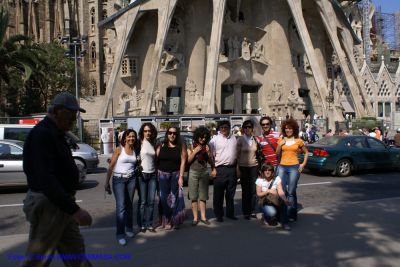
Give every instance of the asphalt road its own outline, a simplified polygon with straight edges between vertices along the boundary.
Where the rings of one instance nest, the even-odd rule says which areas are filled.
[[[359,173],[352,176],[344,178],[333,177],[327,174],[312,175],[306,172],[302,174],[299,182],[298,195],[300,208],[315,207],[327,205],[387,198],[400,197],[400,174],[392,172]],[[113,196],[104,194],[104,181],[106,174],[106,168],[99,168],[96,173],[88,174],[87,179],[77,193],[76,198],[80,206],[88,210],[92,215],[94,220],[92,228],[115,227],[115,201]],[[25,196],[26,188],[3,189],[0,189],[0,236],[4,236],[16,234],[25,234],[29,232],[29,225],[26,221],[22,209],[22,201]],[[240,217],[241,213],[241,187],[238,185],[235,197],[235,209],[236,215]],[[213,192],[211,184],[210,189],[210,200],[207,204],[207,214],[209,218],[213,218],[212,205],[212,198]],[[189,216],[187,224],[191,221],[191,213],[188,208],[187,213]],[[186,207],[189,208],[189,200],[186,200]],[[137,199],[137,192],[135,196],[135,202]],[[187,187],[185,187],[185,193],[187,193]]]

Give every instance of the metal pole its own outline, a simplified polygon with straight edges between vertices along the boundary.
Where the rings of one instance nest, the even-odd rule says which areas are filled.
[[[76,97],[79,105],[79,96],[78,77],[78,73],[77,54],[77,42],[73,42],[74,47],[74,51],[75,69],[75,81]],[[80,112],[78,112],[77,117],[77,126],[80,140],[83,141],[83,137],[81,123],[81,119]]]

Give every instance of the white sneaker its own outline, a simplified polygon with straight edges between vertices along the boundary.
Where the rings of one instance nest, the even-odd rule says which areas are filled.
[[[125,246],[127,243],[125,239],[126,238],[120,238],[122,239],[118,239],[118,241],[121,246]]]
[[[131,238],[135,236],[135,233],[130,231],[127,231],[126,234],[127,237]]]

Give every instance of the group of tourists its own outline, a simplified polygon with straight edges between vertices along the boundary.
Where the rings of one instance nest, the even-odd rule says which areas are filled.
[[[256,217],[256,213],[261,209],[263,213],[263,222],[271,226],[280,223],[283,229],[290,230],[289,222],[297,220],[297,201],[296,188],[299,177],[307,161],[307,151],[302,140],[298,138],[299,128],[297,122],[292,119],[284,121],[281,128],[282,133],[279,138],[271,132],[272,119],[264,116],[259,122],[263,130],[262,136],[253,136],[254,122],[247,119],[242,126],[244,134],[237,139],[231,132],[230,121],[220,121],[218,125],[218,134],[212,137],[210,131],[203,126],[194,130],[193,145],[187,148],[181,137],[179,127],[169,127],[161,144],[156,144],[157,131],[153,124],[144,122],[138,133],[130,128],[122,133],[120,145],[115,151],[110,161],[105,183],[105,191],[114,195],[116,202],[116,236],[119,244],[127,245],[127,238],[135,236],[133,217],[134,210],[133,199],[137,187],[139,192],[139,205],[137,211],[137,223],[141,232],[155,232],[158,224],[167,230],[179,228],[185,218],[185,208],[183,192],[183,179],[185,171],[189,170],[189,194],[193,215],[192,225],[210,224],[206,216],[206,203],[208,199],[209,177],[212,177],[214,185],[213,208],[217,222],[223,222],[225,217],[235,221],[234,197],[239,176],[242,184],[242,211],[246,220]],[[75,193],[79,185],[79,173],[72,157],[71,151],[65,140],[65,133],[71,130],[79,112],[86,112],[79,105],[76,98],[68,93],[60,93],[52,101],[45,118],[31,130],[24,145],[23,166],[28,181],[28,190],[24,203],[23,210],[30,225],[29,241],[22,266],[45,266],[49,265],[55,252],[65,255],[83,255],[67,263],[72,266],[93,266],[85,256],[84,241],[78,226],[91,226],[92,218],[89,212],[79,206],[75,200]],[[154,219],[155,199],[158,195],[158,220]],[[297,155],[300,151],[304,153],[304,160],[300,165]],[[226,210],[223,209],[224,197],[226,202]],[[208,164],[211,168],[211,175],[208,174]]]
[[[172,126],[168,128],[162,144],[156,144],[157,131],[152,123],[144,123],[137,134],[132,128],[124,131],[120,141],[120,145],[115,151],[110,161],[105,184],[105,189],[109,194],[114,193],[116,204],[116,236],[119,244],[125,245],[128,237],[134,237],[133,224],[133,200],[136,186],[139,193],[137,223],[141,232],[155,232],[158,225],[167,230],[178,229],[185,219],[185,208],[183,192],[184,173],[188,170],[188,198],[191,202],[193,216],[192,227],[199,224],[210,225],[206,215],[206,203],[209,198],[209,181],[213,179],[213,209],[216,221],[222,223],[224,219],[239,220],[235,215],[234,200],[238,178],[242,188],[242,212],[245,220],[257,218],[257,213],[261,210],[263,214],[263,223],[272,226],[281,225],[283,229],[290,230],[289,221],[297,221],[297,183],[307,161],[308,153],[303,141],[299,136],[299,124],[293,119],[289,118],[281,124],[281,135],[277,136],[272,130],[273,120],[267,116],[261,118],[259,122],[263,133],[259,136],[254,135],[255,126],[253,120],[245,120],[242,125],[242,135],[238,137],[232,134],[230,122],[226,120],[218,122],[216,135],[212,136],[210,130],[203,126],[196,128],[193,134],[193,144],[188,148],[180,134],[179,127]],[[158,195],[158,220],[154,220],[155,196]],[[304,153],[304,160],[301,164],[298,159],[298,153]],[[224,212],[224,197],[226,206]]]

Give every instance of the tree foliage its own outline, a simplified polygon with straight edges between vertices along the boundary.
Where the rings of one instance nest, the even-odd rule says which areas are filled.
[[[6,32],[8,24],[8,14],[4,9],[0,8],[0,116],[25,116],[34,113],[45,112],[50,100],[58,93],[64,91],[69,91],[74,94],[75,92],[75,83],[74,60],[65,56],[66,49],[56,42],[50,43],[32,43],[28,37],[21,35],[14,35],[6,38]],[[89,84],[83,76],[79,75],[79,81],[80,85]]]

